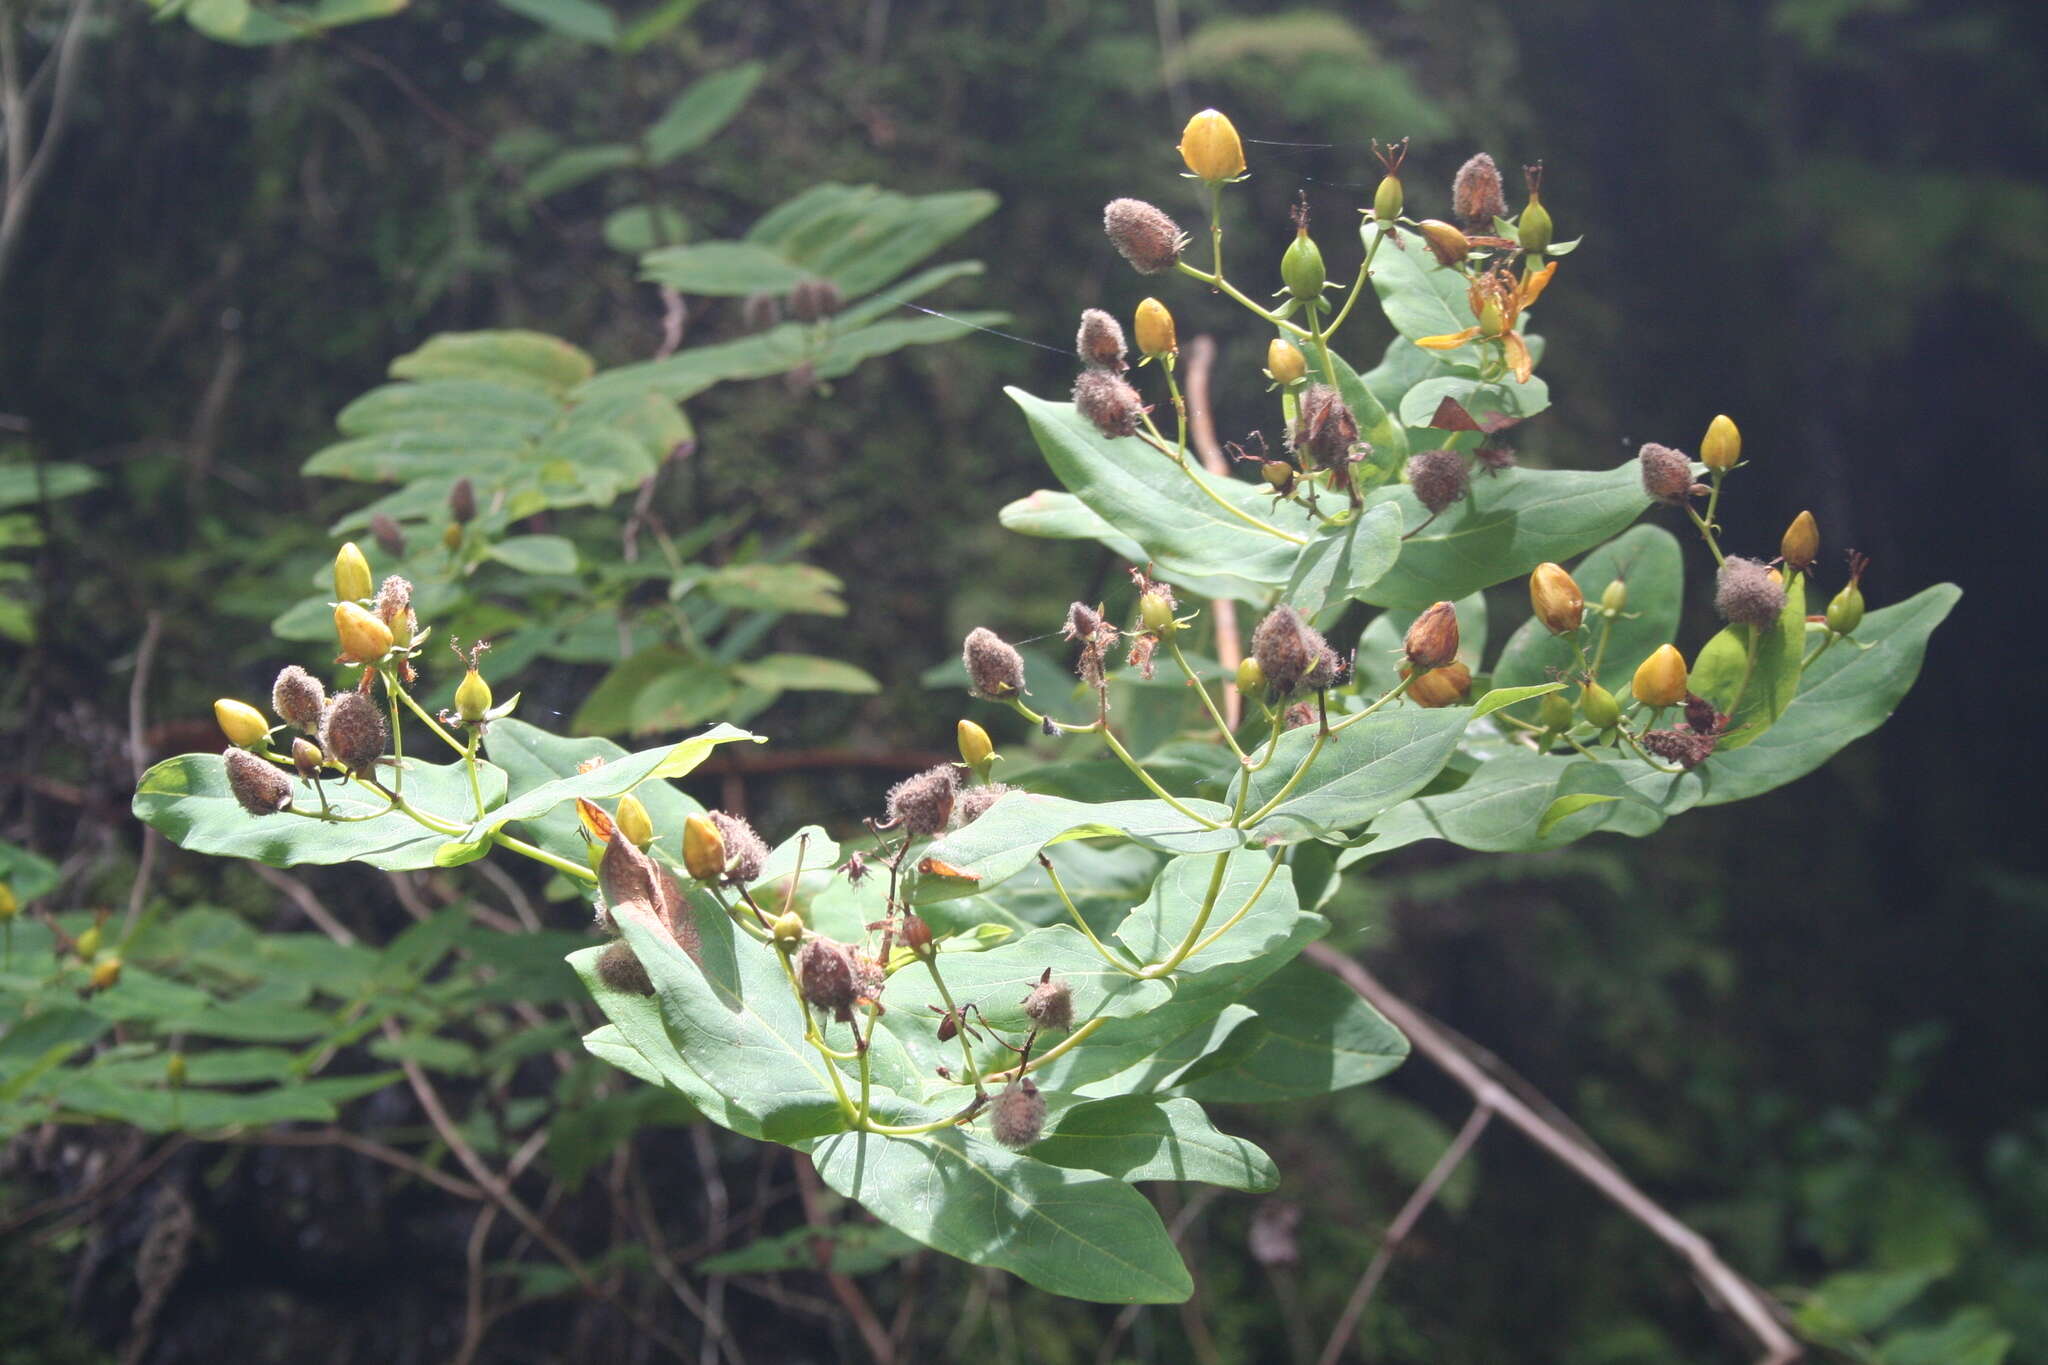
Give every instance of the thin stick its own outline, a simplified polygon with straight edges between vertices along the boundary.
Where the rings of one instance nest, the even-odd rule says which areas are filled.
[[[148,615],[144,634],[137,650],[129,697],[129,750],[133,777],[139,783],[146,768],[145,727],[146,693],[162,629],[162,613],[152,610]],[[132,887],[124,921],[124,937],[132,930],[146,900],[161,837],[153,827],[145,827],[142,852]]]
[[[1317,966],[1336,975],[1382,1013],[1411,1040],[1415,1048],[1466,1089],[1475,1101],[1492,1109],[1629,1214],[1688,1263],[1710,1300],[1737,1318],[1764,1350],[1757,1365],[1786,1365],[1803,1357],[1803,1349],[1785,1328],[1765,1294],[1721,1260],[1709,1241],[1649,1198],[1582,1137],[1568,1133],[1495,1078],[1431,1020],[1385,987],[1361,964],[1324,944],[1311,944],[1304,955]]]
[[[892,1339],[875,1314],[866,1297],[848,1274],[825,1267],[824,1271],[829,1285],[853,1321],[865,1343],[879,1365],[894,1365],[896,1354]],[[819,1197],[822,1183],[808,1154],[796,1153],[793,1162],[807,1221],[822,1234],[829,1230]]]
[[[1376,1253],[1361,1276],[1319,1358],[1319,1365],[1335,1365],[1399,1246],[1474,1145],[1495,1111],[1484,1099],[1474,1107],[1460,1131],[1397,1214]]]
[[[1209,387],[1218,348],[1212,336],[1205,333],[1192,338],[1186,351],[1186,395],[1189,413],[1190,441],[1210,474],[1229,478],[1229,466],[1217,436]],[[1234,682],[1235,670],[1243,655],[1235,600],[1225,598],[1212,601],[1211,614],[1215,626],[1217,655],[1224,671],[1223,704],[1227,725],[1234,731],[1242,721],[1242,701]]]

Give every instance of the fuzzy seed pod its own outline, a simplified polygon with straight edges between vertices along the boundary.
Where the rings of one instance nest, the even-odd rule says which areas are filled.
[[[1532,607],[1537,618],[1554,636],[1575,633],[1582,624],[1584,612],[1583,592],[1569,573],[1556,563],[1546,561],[1532,572],[1529,579],[1529,591]]]
[[[1816,521],[1810,511],[1802,511],[1794,520],[1781,538],[1781,555],[1788,569],[1798,572],[1807,570],[1819,556],[1820,538]]]
[[[323,756],[318,746],[303,738],[294,738],[291,749],[294,767],[299,777],[309,781],[316,781],[320,778]]]
[[[1321,466],[1343,468],[1359,438],[1355,417],[1335,388],[1312,382],[1300,395],[1297,419],[1292,435],[1294,449],[1307,452]]]
[[[1269,343],[1266,361],[1266,371],[1275,382],[1283,386],[1291,385],[1304,377],[1306,373],[1306,360],[1302,352],[1290,342],[1281,338],[1276,338]]]
[[[1676,763],[1688,770],[1696,767],[1714,753],[1717,742],[1715,735],[1699,733],[1689,729],[1674,728],[1647,732],[1642,737],[1643,746],[1652,754]]]
[[[384,715],[374,701],[359,692],[347,691],[338,695],[328,707],[323,719],[320,737],[321,747],[328,758],[353,775],[369,775],[386,750],[388,734]]]
[[[1683,504],[1690,497],[1693,486],[1691,463],[1683,453],[1662,444],[1646,443],[1639,449],[1639,459],[1644,490],[1654,499],[1674,505]]]
[[[1012,1150],[1026,1147],[1037,1141],[1042,1134],[1046,1113],[1046,1104],[1037,1087],[1028,1077],[1020,1077],[1001,1092],[992,1105],[990,1119],[990,1132],[995,1141]]]
[[[1410,684],[1406,695],[1424,708],[1438,708],[1455,704],[1463,700],[1469,693],[1471,685],[1471,673],[1469,668],[1461,662],[1453,662],[1417,676]]]
[[[246,703],[233,699],[217,699],[213,707],[215,718],[223,733],[231,744],[241,747],[251,747],[265,742],[269,734],[269,727],[259,711]]]
[[[1137,433],[1144,407],[1136,390],[1110,369],[1090,368],[1080,373],[1073,391],[1073,400],[1079,413],[1107,438],[1128,437]]]
[[[1321,650],[1302,680],[1302,687],[1307,690],[1318,691],[1331,687],[1341,680],[1344,670],[1344,663],[1335,650],[1326,644]]]
[[[1469,159],[1455,175],[1452,192],[1452,209],[1468,231],[1491,236],[1495,218],[1505,218],[1507,209],[1500,172],[1490,155],[1480,152]]]
[[[1469,255],[1472,245],[1465,234],[1452,225],[1440,220],[1431,219],[1422,221],[1417,226],[1426,244],[1441,266],[1455,267]]]
[[[838,312],[841,305],[840,291],[832,281],[821,278],[806,279],[794,286],[789,295],[789,310],[792,317],[803,323],[815,323]]]
[[[759,879],[768,859],[769,851],[765,842],[747,820],[720,810],[707,811],[708,818],[715,827],[722,841],[728,874],[735,884],[746,887]]]
[[[740,305],[743,331],[754,333],[765,331],[781,322],[783,316],[782,301],[776,296],[765,291],[747,295]]]
[[[952,764],[940,764],[896,784],[887,795],[887,817],[914,835],[936,835],[946,828],[951,816],[960,780],[958,771]]]
[[[1116,250],[1141,274],[1156,274],[1172,269],[1177,263],[1186,238],[1173,219],[1152,204],[1132,198],[1120,198],[1109,203],[1104,209],[1104,231]]]
[[[796,968],[804,997],[811,1006],[828,1011],[840,1022],[851,1021],[851,1009],[856,997],[854,964],[850,950],[839,942],[820,936],[807,941],[798,954]]]
[[[223,754],[229,788],[237,801],[251,815],[262,816],[280,811],[292,803],[291,783],[276,766],[242,748],[230,747]]]
[[[1252,643],[1252,658],[1275,698],[1288,697],[1303,686],[1311,672],[1323,665],[1327,645],[1321,634],[1310,627],[1292,607],[1284,605],[1273,609],[1254,631]]]
[[[1424,671],[1440,668],[1454,661],[1459,647],[1459,626],[1455,607],[1450,602],[1437,602],[1421,614],[1411,625],[1404,639],[1404,652],[1412,668]]]
[[[1731,469],[1740,461],[1742,442],[1739,430],[1731,418],[1724,414],[1714,417],[1701,443],[1701,459],[1711,470],[1724,471]]]
[[[1640,665],[1633,676],[1631,690],[1638,701],[1656,710],[1676,704],[1684,698],[1688,689],[1688,671],[1683,657],[1674,645],[1668,643],[1661,646]]]
[[[473,483],[467,476],[458,479],[451,488],[448,500],[448,507],[452,521],[458,526],[464,525],[474,519],[477,513],[477,502]]]
[[[1785,591],[1781,583],[1772,581],[1768,567],[1761,561],[1729,555],[1722,565],[1718,576],[1715,603],[1720,614],[1731,623],[1767,627],[1775,624],[1785,605]]]
[[[1438,449],[1418,453],[1407,462],[1406,473],[1412,492],[1425,509],[1433,515],[1441,512],[1465,496],[1469,485],[1469,476],[1463,457],[1455,450]]]
[[[1589,682],[1583,687],[1579,705],[1580,714],[1597,730],[1607,730],[1618,724],[1621,717],[1621,711],[1617,700],[1609,690],[1595,683]]]
[[[391,627],[353,600],[340,602],[334,609],[334,622],[342,660],[349,663],[371,664],[383,659],[393,646],[394,636]]]
[[[1240,137],[1228,117],[1214,109],[1206,109],[1194,115],[1185,126],[1178,149],[1190,171],[1198,178],[1211,185],[1222,183],[1244,175],[1246,168]]]
[[[1062,637],[1070,641],[1092,639],[1102,631],[1106,623],[1099,612],[1079,601],[1071,602],[1062,630]]]
[[[1134,318],[1134,335],[1138,349],[1142,355],[1154,358],[1172,354],[1178,351],[1177,334],[1174,318],[1165,305],[1155,298],[1147,298],[1138,305]]]
[[[1001,700],[1024,692],[1024,664],[1020,653],[992,631],[978,626],[965,637],[962,657],[973,695],[988,700]]]
[[[1002,783],[992,783],[969,788],[959,793],[954,802],[952,821],[956,827],[969,824],[976,820],[999,800],[1014,789]]]
[[[1021,1003],[1025,1014],[1038,1028],[1051,1031],[1064,1032],[1071,1029],[1073,1020],[1073,1007],[1070,987],[1064,980],[1051,978],[1049,970]]]
[[[284,721],[305,734],[317,733],[326,701],[325,689],[319,680],[298,665],[292,665],[281,670],[274,683],[272,695],[273,710]]]
[[[652,841],[654,833],[652,822],[642,802],[634,795],[628,794],[620,798],[615,814],[615,823],[618,830],[639,849],[645,850]]]
[[[1126,340],[1121,326],[1113,316],[1104,310],[1091,308],[1083,311],[1076,340],[1076,352],[1083,364],[1091,368],[1122,372],[1126,367]]]
[[[377,617],[389,628],[395,644],[402,648],[409,646],[417,628],[416,618],[411,608],[412,583],[401,576],[393,575],[386,578],[380,587],[373,609]]]
[[[613,991],[651,997],[656,991],[644,966],[624,939],[618,939],[609,944],[597,960],[596,971],[601,982]]]
[[[386,514],[378,513],[373,516],[370,525],[371,532],[382,551],[391,558],[399,558],[404,555],[406,544],[402,531],[396,522]]]
[[[1708,735],[1719,734],[1727,718],[1706,699],[1695,694],[1688,693],[1684,699],[1685,724],[1695,733]]]
[[[336,555],[333,567],[333,577],[337,602],[352,602],[370,597],[372,589],[372,574],[366,557],[354,542],[344,543]]]

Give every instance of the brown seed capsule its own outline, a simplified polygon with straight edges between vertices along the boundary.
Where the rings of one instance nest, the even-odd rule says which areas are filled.
[[[1116,249],[1140,274],[1156,274],[1174,268],[1187,239],[1172,219],[1161,210],[1147,202],[1130,198],[1120,198],[1109,203],[1104,209],[1104,231]]]
[[[1020,1077],[1002,1091],[992,1105],[990,1117],[990,1132],[995,1141],[1008,1148],[1021,1149],[1037,1141],[1042,1134],[1046,1113],[1046,1105],[1035,1084],[1027,1077]]]
[[[1071,1030],[1073,1019],[1073,1007],[1070,987],[1064,980],[1052,979],[1049,970],[1022,1002],[1025,1015],[1040,1029],[1061,1032]]]
[[[803,323],[815,323],[836,313],[841,306],[841,294],[836,285],[828,279],[815,278],[802,281],[792,288],[789,297],[790,316]]]
[[[811,1006],[828,1011],[840,1022],[850,1021],[852,1006],[856,998],[856,983],[852,955],[846,946],[823,936],[806,941],[798,955],[796,969],[804,997]]]
[[[1661,646],[1640,665],[1634,674],[1631,689],[1637,701],[1656,710],[1676,704],[1686,696],[1688,688],[1688,671],[1683,657],[1674,645],[1668,643]]]
[[[1455,175],[1452,192],[1452,210],[1468,231],[1491,236],[1496,218],[1506,218],[1507,210],[1501,175],[1491,155],[1481,152],[1469,159]]]
[[[1417,226],[1428,247],[1440,264],[1447,267],[1456,266],[1469,255],[1471,248],[1470,240],[1453,225],[1439,220],[1423,220]]]
[[[991,783],[985,785],[969,788],[959,793],[955,799],[952,820],[954,826],[964,826],[976,820],[998,801],[1014,789],[1002,783]]]
[[[273,711],[282,719],[303,733],[314,734],[319,729],[326,701],[325,689],[320,681],[301,667],[294,665],[283,668],[275,680],[272,696]]]
[[[1327,467],[1344,467],[1359,438],[1358,426],[1351,410],[1342,400],[1337,390],[1327,385],[1312,383],[1300,395],[1297,418],[1292,434],[1294,449],[1308,452],[1318,464]]]
[[[891,822],[899,824],[909,833],[919,835],[935,835],[945,830],[951,817],[960,779],[958,769],[950,764],[940,764],[896,784],[887,794],[887,816]]]
[[[222,753],[230,791],[241,806],[252,815],[263,816],[279,812],[291,804],[292,796],[290,782],[279,768],[245,749],[232,746]]]
[[[1808,570],[1819,555],[1820,537],[1815,519],[1810,511],[1802,511],[1789,526],[1781,540],[1781,554],[1787,567],[1796,572]]]
[[[1767,627],[1775,624],[1785,605],[1786,595],[1782,584],[1772,580],[1768,566],[1761,561],[1729,555],[1722,565],[1717,579],[1716,606],[1721,615],[1731,623]]]
[[[1021,654],[992,631],[978,626],[965,637],[962,656],[973,694],[986,700],[1002,700],[1024,692],[1024,666]]]
[[[1117,320],[1105,310],[1091,308],[1083,311],[1076,340],[1076,353],[1085,366],[1116,371],[1126,370],[1126,343],[1123,331]]]
[[[1411,666],[1418,671],[1432,670],[1449,664],[1455,660],[1459,644],[1459,626],[1455,607],[1450,602],[1438,602],[1421,614],[1411,625],[1404,639],[1404,651]]]
[[[388,514],[378,513],[373,516],[370,525],[371,532],[382,551],[393,558],[403,557],[406,546],[405,538],[398,524]]]
[[[1652,754],[1676,763],[1689,770],[1697,766],[1711,756],[1717,744],[1717,736],[1686,729],[1673,728],[1646,732],[1642,737],[1643,746]]]
[[[1286,698],[1299,688],[1312,670],[1320,664],[1327,645],[1321,634],[1310,627],[1292,607],[1281,605],[1268,614],[1254,631],[1252,642],[1252,657],[1275,698]]]
[[[1318,691],[1332,686],[1340,680],[1344,671],[1343,661],[1333,648],[1324,645],[1302,680],[1302,687],[1307,690]]]
[[[612,942],[599,957],[596,964],[596,972],[601,982],[608,988],[617,992],[651,996],[655,993],[655,988],[644,966],[626,941],[621,939]]]
[[[721,838],[730,878],[736,885],[747,886],[760,879],[770,852],[765,842],[747,820],[722,810],[712,810],[706,813]]]
[[[914,913],[906,915],[899,934],[902,944],[914,953],[923,955],[933,942],[933,932],[929,923]]]
[[[388,741],[388,732],[382,710],[368,697],[353,690],[338,695],[325,711],[319,740],[326,756],[352,774],[363,776],[371,774],[377,761],[384,755]]]
[[[1109,369],[1090,368],[1081,372],[1074,387],[1073,400],[1079,413],[1107,438],[1131,437],[1137,432],[1144,407],[1136,389]]]
[[[1691,463],[1683,453],[1662,444],[1646,443],[1639,449],[1639,459],[1644,490],[1654,499],[1675,505],[1684,503],[1691,495],[1693,484]]]
[[[459,527],[466,524],[475,518],[477,511],[477,501],[472,481],[467,476],[458,479],[451,488],[448,500],[448,507],[452,521]]]
[[[1446,448],[1420,452],[1409,460],[1406,467],[1407,479],[1416,498],[1431,515],[1439,513],[1465,496],[1469,485],[1469,476],[1464,460],[1458,452]]]
[[[1532,572],[1529,579],[1530,600],[1537,619],[1554,635],[1570,634],[1581,628],[1584,612],[1584,599],[1582,591],[1569,573],[1556,563],[1546,562]]]
[[[1469,694],[1471,683],[1471,671],[1463,662],[1454,661],[1448,664],[1415,676],[1407,691],[1407,697],[1425,708],[1437,708],[1457,704]]]
[[[291,752],[295,770],[300,778],[310,781],[319,780],[323,758],[321,751],[315,744],[303,738],[294,737]]]

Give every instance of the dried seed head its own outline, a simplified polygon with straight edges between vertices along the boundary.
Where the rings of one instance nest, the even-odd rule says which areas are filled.
[[[760,879],[770,853],[765,842],[746,819],[720,810],[710,810],[706,815],[717,831],[723,844],[725,861],[729,877],[736,885],[747,886]]]
[[[1309,627],[1292,607],[1283,605],[1274,609],[1253,632],[1252,655],[1274,697],[1286,697],[1300,688],[1311,672],[1322,664],[1327,645],[1320,633]]]
[[[1529,580],[1530,599],[1535,616],[1554,636],[1575,633],[1582,624],[1584,612],[1584,597],[1581,589],[1569,572],[1556,563],[1546,562],[1532,571]]]
[[[841,305],[841,295],[837,286],[828,279],[815,278],[802,281],[792,288],[789,297],[789,311],[796,320],[806,323],[815,323],[836,313]]]
[[[378,513],[373,516],[369,527],[373,536],[382,551],[393,558],[403,557],[406,546],[405,538],[398,524],[388,514]]]
[[[1152,204],[1132,198],[1121,198],[1106,204],[1104,212],[1104,231],[1116,250],[1141,274],[1157,274],[1175,267],[1187,238],[1170,217]]]
[[[1026,997],[1022,1003],[1025,1014],[1038,1028],[1051,1031],[1064,1032],[1072,1029],[1073,1009],[1071,990],[1064,980],[1051,978],[1048,972]]]
[[[1089,367],[1077,378],[1072,398],[1079,413],[1107,438],[1131,437],[1137,431],[1144,408],[1137,391],[1112,370]]]
[[[1718,576],[1715,603],[1720,614],[1731,623],[1765,627],[1775,624],[1785,605],[1785,591],[1782,584],[1771,579],[1768,566],[1761,561],[1730,555],[1722,565]]]
[[[1024,665],[1020,652],[986,627],[977,627],[966,636],[963,647],[963,662],[974,695],[989,700],[1002,700],[1024,692]]]
[[[1703,762],[1716,750],[1717,738],[1711,734],[1703,734],[1690,729],[1673,728],[1646,732],[1642,737],[1643,746],[1652,754],[1677,763],[1688,771]]]
[[[797,956],[797,973],[804,997],[810,1005],[830,1012],[841,1022],[849,1021],[856,994],[854,965],[850,949],[834,940],[820,936],[806,942]]]
[[[1469,159],[1455,175],[1452,192],[1452,210],[1469,231],[1491,236],[1495,218],[1505,218],[1507,211],[1502,179],[1496,163],[1487,153],[1479,152]]]
[[[321,682],[302,667],[292,665],[281,670],[274,683],[272,697],[273,710],[284,721],[306,734],[316,733],[320,726],[326,699],[325,689]]]
[[[914,953],[922,954],[933,942],[933,932],[929,923],[914,913],[907,913],[901,925],[899,935],[902,944]]]
[[[1042,1133],[1046,1114],[1046,1105],[1035,1084],[1027,1077],[1020,1077],[1003,1090],[993,1103],[990,1118],[990,1132],[995,1141],[1008,1148],[1021,1149],[1037,1141]]]
[[[1469,485],[1469,476],[1463,457],[1455,450],[1438,449],[1418,453],[1407,462],[1406,473],[1412,492],[1425,509],[1433,515],[1439,513],[1465,496]]]
[[[608,988],[618,992],[651,997],[656,991],[645,968],[626,941],[619,938],[607,946],[597,960],[596,971],[601,982]]]
[[[1303,679],[1302,686],[1309,690],[1321,690],[1331,687],[1341,680],[1345,670],[1343,661],[1334,649],[1325,644]]]
[[[1446,267],[1456,266],[1469,255],[1471,248],[1470,240],[1453,225],[1439,220],[1431,219],[1422,221],[1417,226],[1426,244],[1439,263]]]
[[[263,816],[281,811],[292,802],[291,784],[281,770],[269,762],[242,748],[230,747],[223,754],[229,787],[237,802],[252,815]]]
[[[1688,670],[1682,655],[1674,645],[1666,643],[1646,658],[1633,675],[1631,689],[1636,699],[1644,705],[1658,709],[1676,704],[1686,696],[1688,688]]]
[[[1119,371],[1126,369],[1126,342],[1122,327],[1114,317],[1104,310],[1091,308],[1083,311],[1076,339],[1076,350],[1079,358],[1087,367]]]
[[[958,769],[952,764],[940,764],[896,784],[887,795],[887,814],[890,821],[901,824],[909,833],[920,835],[935,835],[946,829],[952,813],[960,779]]]
[[[291,749],[295,771],[303,780],[319,781],[323,759],[320,749],[313,743],[303,738],[294,738]]]
[[[262,714],[251,705],[235,699],[223,698],[215,701],[213,709],[216,720],[222,731],[231,744],[241,747],[249,747],[263,743],[268,739],[269,727]]]
[[[477,502],[473,483],[467,476],[457,480],[450,490],[448,506],[452,521],[458,526],[466,524],[477,515]]]
[[[1101,614],[1084,603],[1076,601],[1071,603],[1062,630],[1062,637],[1070,641],[1092,639],[1105,627],[1105,621]]]
[[[1410,684],[1406,696],[1425,708],[1438,708],[1458,703],[1468,695],[1471,685],[1471,673],[1469,668],[1461,662],[1453,662],[1416,676]]]
[[[1356,419],[1335,388],[1313,382],[1300,395],[1297,420],[1292,433],[1293,447],[1298,451],[1306,451],[1320,464],[1327,467],[1343,467],[1359,437]]]
[[[959,793],[955,799],[952,819],[955,826],[962,826],[972,823],[1005,795],[1014,789],[1004,784],[992,783],[986,785],[969,788]]]
[[[385,719],[381,710],[370,698],[358,692],[348,691],[338,695],[328,707],[323,718],[320,736],[321,746],[327,757],[352,774],[368,775],[385,752],[388,736]]]
[[[1684,503],[1691,494],[1693,483],[1691,463],[1684,454],[1670,447],[1655,443],[1646,443],[1639,449],[1639,459],[1644,490],[1654,499],[1675,505]]]
[[[1459,644],[1459,626],[1455,608],[1451,603],[1440,601],[1431,606],[1412,623],[1404,638],[1404,651],[1411,666],[1418,671],[1432,670],[1452,663],[1455,659]]]
[[[408,646],[416,632],[416,619],[411,608],[413,585],[401,575],[387,576],[380,587],[373,609],[376,615],[389,629],[395,643],[400,647]]]
[[[1695,733],[1710,735],[1719,734],[1727,718],[1708,700],[1695,694],[1688,693],[1684,699],[1685,724]]]
[[[765,331],[782,321],[782,301],[776,296],[766,292],[757,292],[746,297],[741,304],[742,327],[745,331],[751,333]]]

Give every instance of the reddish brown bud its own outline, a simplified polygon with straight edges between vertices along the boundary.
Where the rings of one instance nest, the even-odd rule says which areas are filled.
[[[1404,640],[1404,651],[1411,666],[1419,672],[1446,666],[1455,660],[1459,644],[1459,629],[1455,607],[1450,602],[1438,602],[1420,615],[1409,628]]]
[[[1774,625],[1785,605],[1785,591],[1781,583],[1772,580],[1768,566],[1761,561],[1729,555],[1721,567],[1717,581],[1716,606],[1722,616],[1732,623],[1763,627]]]
[[[852,955],[847,947],[828,938],[818,937],[807,941],[797,956],[797,974],[806,1001],[814,1007],[831,1012],[834,1018],[842,1022],[850,1021],[852,1006],[856,998],[856,985]]]
[[[1049,969],[1022,1003],[1025,1014],[1038,1027],[1046,1030],[1063,1032],[1072,1028],[1073,1014],[1071,991],[1066,981],[1053,979]]]
[[[1298,451],[1304,450],[1325,467],[1342,467],[1347,463],[1352,449],[1359,437],[1356,419],[1335,389],[1327,385],[1311,383],[1303,391],[1299,400],[1297,420],[1292,434],[1293,446]]]
[[[1468,488],[1469,476],[1464,460],[1458,452],[1446,448],[1420,452],[1408,461],[1406,471],[1411,490],[1425,509],[1433,515],[1439,513],[1465,496]]]
[[[1481,151],[1469,159],[1455,175],[1452,192],[1452,209],[1468,231],[1491,236],[1496,218],[1505,218],[1507,210],[1502,181],[1497,165],[1489,155]]]
[[[1312,671],[1322,664],[1327,645],[1320,633],[1309,627],[1292,607],[1284,605],[1276,608],[1263,619],[1252,635],[1252,656],[1274,697],[1283,699],[1299,689]]]
[[[990,1120],[990,1134],[999,1144],[1012,1149],[1021,1149],[1037,1141],[1042,1134],[1046,1113],[1046,1105],[1035,1084],[1027,1077],[1020,1077],[1001,1092],[992,1105]]]
[[[596,964],[596,972],[601,982],[610,990],[652,997],[656,990],[645,968],[628,943],[621,939],[611,942],[599,957]]]
[[[1469,694],[1471,683],[1471,670],[1461,662],[1455,661],[1414,677],[1406,694],[1409,698],[1425,708],[1437,708],[1457,704]]]
[[[292,803],[291,784],[281,770],[269,762],[242,748],[232,746],[222,753],[229,787],[237,802],[252,815],[263,816],[279,812]]]
[[[382,551],[392,558],[402,558],[406,548],[405,538],[398,524],[388,514],[378,513],[373,516],[370,525],[371,533]]]
[[[792,316],[800,322],[815,323],[836,313],[841,305],[840,291],[831,280],[820,278],[812,278],[800,282],[792,288],[789,297],[789,309]]]
[[[1693,486],[1691,463],[1683,453],[1666,446],[1647,442],[1640,448],[1639,457],[1643,486],[1651,498],[1675,505],[1684,503],[1690,497]]]
[[[1122,198],[1110,202],[1104,209],[1104,231],[1117,250],[1140,274],[1156,274],[1171,269],[1177,262],[1186,239],[1172,219],[1153,205],[1136,199]]]
[[[952,764],[940,764],[897,784],[887,794],[887,811],[889,820],[900,825],[912,834],[935,835],[945,830],[951,816],[960,779],[959,771]]]
[[[719,834],[723,847],[728,875],[733,883],[746,887],[760,878],[770,852],[765,842],[746,819],[720,810],[707,811],[708,818]]]
[[[385,718],[376,703],[361,693],[348,690],[337,696],[325,711],[319,740],[326,756],[352,774],[367,777],[386,750],[388,735]]]
[[[458,526],[466,524],[477,515],[477,502],[473,484],[467,476],[457,480],[450,490],[448,505],[452,521]]]
[[[929,948],[933,941],[933,932],[928,922],[912,912],[905,917],[900,930],[900,939],[904,946],[913,952],[921,955]]]
[[[1532,607],[1537,618],[1553,635],[1564,635],[1577,631],[1582,624],[1584,611],[1584,595],[1570,573],[1557,564],[1547,562],[1538,566],[1529,577],[1529,590]]]
[[[1073,392],[1073,400],[1079,413],[1107,438],[1131,437],[1137,432],[1144,407],[1136,390],[1111,370],[1089,367],[1078,377]]]
[[[1117,319],[1104,310],[1091,308],[1083,311],[1076,341],[1076,349],[1079,359],[1089,367],[1121,371],[1127,368],[1125,335]]]
[[[1024,692],[1024,664],[1020,653],[992,631],[979,626],[966,636],[963,648],[963,661],[974,695],[990,700],[1002,700]]]

